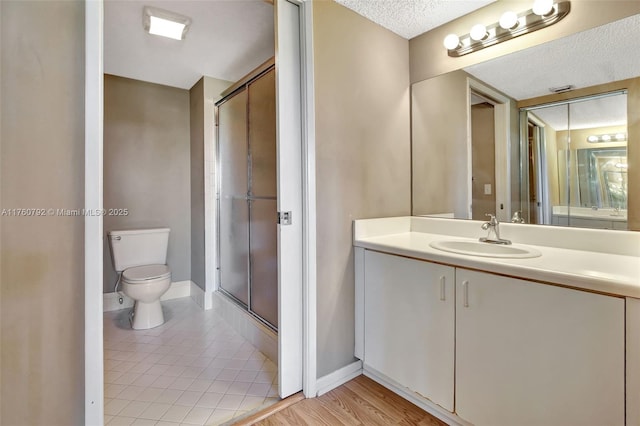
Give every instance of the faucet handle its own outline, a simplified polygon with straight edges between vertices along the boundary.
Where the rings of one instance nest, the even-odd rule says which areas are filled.
[[[496,225],[498,222],[496,216],[492,214],[486,213],[485,216],[490,217],[490,221],[489,221],[491,225]]]

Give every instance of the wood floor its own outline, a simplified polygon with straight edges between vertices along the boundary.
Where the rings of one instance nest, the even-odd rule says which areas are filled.
[[[388,390],[365,376],[360,376],[319,397],[310,399],[303,399],[253,424],[263,426],[267,426],[336,425],[395,425],[446,426],[446,424]]]

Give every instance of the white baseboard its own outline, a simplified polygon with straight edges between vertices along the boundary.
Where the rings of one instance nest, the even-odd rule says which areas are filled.
[[[204,310],[212,309],[213,305],[213,298],[211,292],[208,293],[201,289],[198,285],[191,281],[190,296],[197,305]]]
[[[205,293],[199,286],[192,282],[191,283],[190,292],[190,296],[193,301],[201,308],[204,309],[205,301]]]
[[[246,339],[272,361],[277,365],[278,361],[278,338],[276,333],[261,323],[250,314],[231,301],[225,296],[218,292],[213,292],[212,297],[213,309],[239,334]]]
[[[448,411],[428,399],[423,397],[418,394],[399,384],[385,375],[366,365],[363,366],[363,374],[405,399],[426,411],[451,426],[472,426],[472,424],[465,421],[455,414]]]
[[[318,397],[338,387],[352,379],[362,374],[362,361],[358,360],[331,373],[317,379],[316,385],[318,390],[317,395]]]
[[[103,311],[105,312],[118,310],[133,307],[134,301],[125,295],[123,293],[123,305],[118,302],[119,294],[112,292],[103,294]],[[172,282],[170,287],[165,294],[161,297],[161,301],[191,296],[190,295],[192,283],[189,279],[188,281]]]

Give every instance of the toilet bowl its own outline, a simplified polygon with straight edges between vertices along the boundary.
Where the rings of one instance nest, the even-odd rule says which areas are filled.
[[[144,229],[113,231],[108,232],[114,269],[121,274],[119,282],[123,293],[135,302],[130,318],[132,328],[138,330],[156,327],[164,323],[164,319],[160,299],[163,294],[169,289],[171,282],[171,272],[166,263],[170,228],[155,228],[153,229]]]
[[[160,301],[160,297],[169,289],[171,282],[171,273],[169,268],[165,265],[145,265],[126,269],[122,274],[121,283],[123,293],[135,301],[131,319],[131,327],[136,330],[153,328],[163,324],[164,318]]]

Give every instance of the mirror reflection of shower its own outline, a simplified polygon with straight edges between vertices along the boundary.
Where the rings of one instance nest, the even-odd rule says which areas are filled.
[[[523,109],[521,115],[521,195],[523,214],[527,223],[595,228],[627,229],[628,164],[627,159],[627,96],[625,90],[612,93]]]

